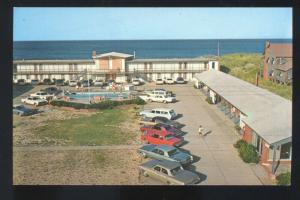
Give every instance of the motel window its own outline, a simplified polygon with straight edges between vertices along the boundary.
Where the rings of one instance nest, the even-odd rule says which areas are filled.
[[[291,159],[291,155],[292,147],[291,142],[281,145],[280,158],[281,159]]]
[[[252,144],[256,149],[256,151],[260,154],[261,154],[262,146],[262,140],[255,131],[252,130]]]

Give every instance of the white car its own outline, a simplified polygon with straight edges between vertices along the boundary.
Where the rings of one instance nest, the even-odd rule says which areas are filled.
[[[175,102],[176,100],[176,98],[174,97],[162,95],[146,95],[142,96],[138,96],[145,101],[156,102],[168,103]]]
[[[171,78],[167,78],[165,81],[166,84],[174,84],[175,83],[173,79]]]
[[[102,80],[97,80],[94,82],[94,86],[104,86],[104,81]]]
[[[48,104],[48,101],[44,99],[42,99],[38,97],[33,97],[29,96],[29,97],[21,99],[21,102],[28,104],[37,106],[44,105]]]
[[[49,94],[45,93],[47,92],[40,91],[32,94],[29,95],[32,97],[39,97],[40,99],[49,100],[47,99],[52,99],[53,97],[53,95]]]
[[[164,89],[153,89],[155,90],[145,91],[146,94],[153,95],[157,95],[172,96],[173,95],[172,92],[168,91]]]
[[[158,79],[156,79],[156,85],[160,85],[164,84],[164,80],[160,78]]]
[[[177,115],[175,111],[173,109],[161,108],[155,108],[157,109],[147,110],[141,111],[139,114],[144,117],[152,118],[157,117],[164,117],[170,120],[174,119]]]
[[[77,85],[77,81],[73,80],[70,80],[69,82],[69,86],[72,87],[78,86]]]
[[[132,79],[132,84],[136,86],[140,85],[141,83],[139,79]]]

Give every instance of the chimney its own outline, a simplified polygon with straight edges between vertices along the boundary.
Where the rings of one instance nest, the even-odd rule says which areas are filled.
[[[92,55],[92,57],[96,57],[96,52],[97,51],[93,50]]]

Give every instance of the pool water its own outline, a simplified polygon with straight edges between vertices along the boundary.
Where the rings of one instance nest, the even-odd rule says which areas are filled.
[[[70,99],[71,100],[75,100],[88,101],[90,97],[90,99],[93,99],[95,97],[105,97],[105,99],[111,100],[128,99],[130,94],[130,92],[89,92],[91,93],[86,92],[84,93],[76,93],[66,94]]]

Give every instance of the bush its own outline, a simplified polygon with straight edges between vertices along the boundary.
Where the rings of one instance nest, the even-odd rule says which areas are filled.
[[[252,145],[246,144],[242,144],[242,142],[239,149],[238,147],[239,154],[243,161],[247,163],[258,163],[259,161],[259,157],[256,151],[256,148]]]
[[[235,145],[234,143],[234,147],[239,149],[242,145],[247,145],[247,143],[243,140],[241,139],[237,141]]]
[[[290,185],[291,183],[291,173],[289,172],[285,172],[287,173],[283,173],[279,175],[276,177],[277,183],[277,185]]]
[[[209,97],[207,97],[206,100],[209,104],[213,104],[212,99]]]
[[[110,109],[116,106],[121,105],[127,105],[132,104],[143,105],[147,103],[144,100],[140,99],[130,99],[132,100],[117,101],[113,101],[109,100],[93,104],[86,104],[73,102],[61,101],[56,101],[58,100],[52,101],[50,103],[51,105],[61,107],[71,107],[77,109]]]

